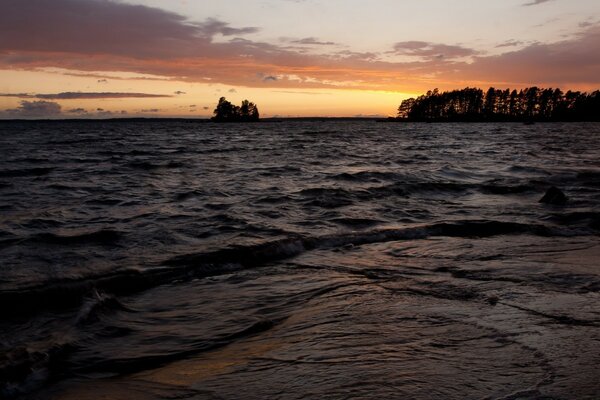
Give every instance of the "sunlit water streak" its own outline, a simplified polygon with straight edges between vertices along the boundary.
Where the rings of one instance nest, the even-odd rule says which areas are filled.
[[[5,398],[34,395],[40,398],[240,398],[382,398],[592,398],[600,392],[600,376],[595,366],[600,362],[600,244],[600,124],[386,124],[371,122],[293,122],[222,125],[174,122],[56,122],[0,123],[0,392]],[[564,207],[537,202],[551,185],[561,188],[570,199]]]

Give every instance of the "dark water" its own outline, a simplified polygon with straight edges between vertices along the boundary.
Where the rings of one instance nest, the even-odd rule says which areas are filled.
[[[372,122],[297,122],[219,125],[188,122],[42,122],[0,124],[0,397],[65,398],[142,398],[251,399],[280,398],[551,399],[600,397],[600,138],[600,124],[384,124]],[[561,188],[570,199],[564,207],[537,202],[551,185]]]

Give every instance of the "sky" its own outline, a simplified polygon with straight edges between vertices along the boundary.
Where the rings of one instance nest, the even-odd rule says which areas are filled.
[[[448,90],[469,87],[523,88],[532,85],[586,91],[600,89],[600,0],[591,0],[152,0],[0,0],[0,118],[6,118],[209,117],[222,95],[235,104],[246,98],[256,103],[263,117],[288,116],[394,116],[401,101],[433,89]]]

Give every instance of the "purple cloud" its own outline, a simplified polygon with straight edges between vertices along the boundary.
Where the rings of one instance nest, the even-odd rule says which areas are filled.
[[[63,93],[47,94],[5,94],[0,94],[0,97],[6,97],[29,98],[37,99],[56,100],[89,99],[125,98],[158,98],[173,97],[169,95],[158,94],[136,93],[103,92],[61,92]]]
[[[556,85],[566,86],[592,83],[596,85],[600,83],[598,71],[600,71],[600,26],[596,26],[581,33],[573,39],[548,44],[536,43],[519,50],[489,57],[476,57],[473,63],[465,68],[462,73],[474,79],[480,79],[521,84]]]
[[[525,6],[532,6],[537,5],[551,1],[554,1],[552,0],[535,0],[533,1],[522,5]]]
[[[88,112],[88,111],[82,108],[74,108],[76,109],[71,109],[67,111],[69,113],[81,115],[89,113]]]
[[[337,43],[329,41],[320,41],[319,39],[312,37],[308,37],[304,38],[290,41],[295,44],[310,45],[316,45],[323,46],[336,45]]]
[[[512,39],[504,42],[495,46],[497,48],[520,46],[524,42]]]
[[[21,101],[19,107],[15,109],[11,109],[7,110],[8,115],[19,118],[20,117],[28,118],[37,117],[53,117],[61,115],[61,107],[59,103],[40,100],[41,101]]]
[[[215,34],[231,35],[257,32],[257,28],[232,28],[226,23],[212,18],[196,25],[180,15],[155,8],[139,5],[130,5],[107,0],[4,0],[0,4],[0,50],[43,51],[89,54],[109,54],[135,58],[188,56],[202,54],[210,45],[211,39]]]
[[[0,0],[0,68],[31,70],[46,67],[69,69],[67,74],[95,77],[99,79],[128,79],[115,76],[99,75],[97,71],[118,71],[149,75],[138,79],[179,79],[192,82],[208,82],[225,84],[229,86],[274,87],[281,89],[334,88],[347,87],[355,89],[386,90],[421,90],[431,88],[433,76],[440,79],[440,88],[483,82],[531,83],[542,82],[554,85],[579,82],[588,86],[600,84],[598,56],[599,30],[592,26],[575,38],[557,43],[535,44],[497,56],[486,56],[473,49],[461,45],[413,41],[398,42],[390,53],[406,57],[409,61],[389,62],[385,54],[374,53],[336,52],[321,55],[297,52],[282,46],[235,37],[226,42],[213,40],[217,35],[226,36],[248,35],[257,31],[255,27],[234,27],[213,18],[196,24],[179,15],[155,8],[108,0]],[[88,98],[84,94],[68,95],[59,93],[52,95],[10,95],[17,98],[42,100]],[[297,40],[307,45],[329,44],[316,38],[309,37]],[[537,0],[530,5],[540,4],[549,0]],[[500,48],[518,44],[505,42]]]
[[[399,42],[394,45],[394,52],[399,55],[404,55],[418,57],[431,60],[432,59],[452,59],[473,56],[479,53],[478,51],[468,48],[456,45],[451,45],[432,43],[421,41],[406,41],[402,42]]]
[[[238,35],[255,33],[259,31],[259,28],[255,27],[233,28],[229,26],[229,24],[213,18],[208,18],[205,22],[199,25],[200,31],[206,35],[210,37],[219,34],[226,36]]]

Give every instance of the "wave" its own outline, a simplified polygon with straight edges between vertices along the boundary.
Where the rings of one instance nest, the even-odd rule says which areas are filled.
[[[139,169],[148,171],[158,169],[166,169],[181,168],[185,167],[185,163],[175,161],[171,161],[163,163],[154,163],[147,161],[133,161],[126,164],[126,166],[135,169]]]
[[[397,173],[391,172],[369,171],[362,171],[354,173],[349,173],[345,172],[331,176],[331,179],[337,180],[348,181],[365,182],[369,182],[387,180],[397,180],[402,177],[402,176]]]
[[[21,245],[30,243],[39,244],[63,246],[82,245],[103,245],[101,246],[115,245],[120,241],[123,235],[121,232],[110,229],[102,229],[97,231],[81,233],[70,235],[62,235],[54,233],[40,233],[31,235],[27,237],[19,237],[12,235],[6,239],[0,239],[0,248],[16,245]],[[27,223],[37,227],[44,224],[51,225],[59,224],[58,221],[50,220],[33,220]]]
[[[5,398],[10,398],[19,396],[23,394],[28,393],[42,386],[50,377],[52,368],[60,364],[73,349],[75,345],[64,338],[59,340],[51,341],[45,343],[33,343],[29,345],[18,346],[0,354],[0,397]]]
[[[104,229],[96,231],[70,235],[62,235],[51,233],[42,233],[31,236],[24,241],[31,242],[48,244],[63,245],[94,244],[109,245],[114,244],[121,239],[122,233],[118,231],[110,229]]]
[[[199,339],[195,343],[191,343],[187,350],[153,355],[149,355],[131,358],[125,358],[117,359],[113,358],[82,365],[76,369],[76,372],[82,373],[97,372],[106,372],[122,374],[127,374],[159,367],[169,363],[183,359],[200,353],[217,349],[228,345],[238,340],[264,332],[268,331],[282,321],[280,320],[261,319],[245,327],[238,331],[208,339]]]
[[[70,353],[77,348],[77,335],[75,331],[70,331],[68,325],[64,327],[68,331],[40,340],[34,340],[14,348],[7,349],[0,353],[0,397],[5,398],[15,397],[32,391],[46,383],[52,376],[55,370],[62,369]],[[87,325],[98,321],[103,313],[112,312],[116,310],[127,310],[114,296],[105,294],[94,290],[91,295],[86,297],[73,322],[77,326]],[[105,336],[108,330],[112,336],[123,335],[125,332],[117,332],[109,327],[102,330],[98,333]]]
[[[106,294],[94,289],[92,292],[91,296],[87,297],[80,308],[75,320],[76,325],[85,325],[97,321],[103,313],[118,310],[128,310],[123,304],[119,302],[117,298],[112,295]]]
[[[296,193],[305,205],[331,209],[351,205],[359,201],[366,201],[396,196],[409,197],[413,195],[428,194],[444,194],[448,193],[457,194],[466,193],[472,191],[477,191],[484,194],[497,195],[505,195],[529,193],[538,193],[543,194],[547,185],[534,182],[512,185],[492,182],[480,184],[471,183],[436,181],[427,182],[411,182],[397,183],[354,190],[345,188],[333,187],[308,188]],[[373,182],[375,178],[369,174],[365,174],[360,177],[365,182]]]
[[[596,230],[600,230],[600,212],[593,212],[577,211],[575,212],[570,212],[558,214],[553,214],[548,217],[548,219],[562,225],[569,225],[575,223],[586,223],[589,228]]]
[[[366,228],[374,226],[383,223],[383,221],[375,219],[363,218],[353,218],[339,217],[341,218],[336,218],[329,220],[332,222],[345,226],[355,228]]]
[[[15,290],[0,291],[0,315],[15,315],[37,312],[43,309],[72,307],[80,304],[95,291],[117,295],[131,294],[172,282],[188,280],[231,273],[238,270],[263,266],[299,255],[307,251],[319,249],[331,249],[394,241],[424,239],[430,237],[454,237],[479,238],[506,235],[527,234],[541,236],[565,236],[591,233],[574,231],[566,229],[560,230],[543,225],[527,224],[513,222],[478,220],[466,220],[462,221],[442,222],[425,225],[396,229],[381,229],[311,237],[296,235],[255,245],[245,245],[233,246],[210,252],[192,253],[175,256],[164,261],[161,266],[143,271],[130,269],[116,271],[102,275],[91,276],[79,279],[68,279],[48,282],[43,285]],[[92,234],[58,239],[59,243],[81,242],[96,237]]]
[[[299,135],[325,135],[338,134],[341,132],[338,130],[306,130],[301,132],[300,131]]]
[[[28,177],[37,177],[47,175],[56,169],[52,167],[40,167],[38,168],[12,169],[0,170],[0,178]]]

